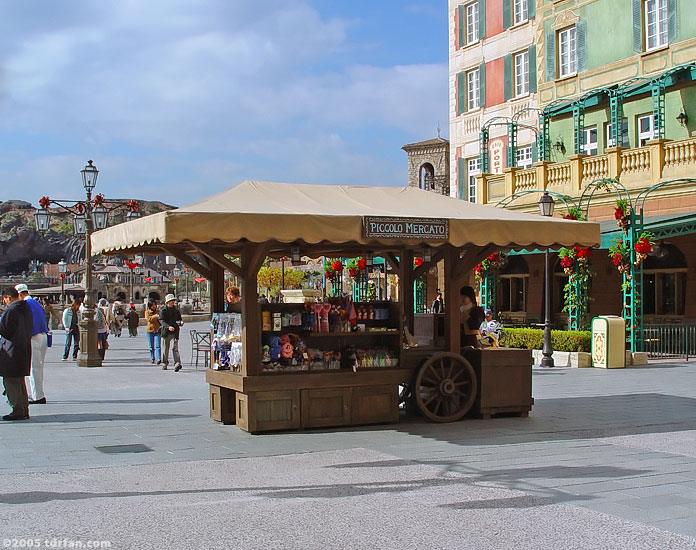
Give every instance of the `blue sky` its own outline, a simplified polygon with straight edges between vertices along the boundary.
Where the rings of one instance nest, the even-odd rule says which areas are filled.
[[[333,184],[406,185],[406,157],[401,145],[435,137],[438,119],[447,138],[447,6],[444,0],[123,0],[108,2],[91,0],[0,0],[0,200],[21,199],[37,204],[38,197],[79,198],[82,192],[79,170],[92,158],[100,171],[98,190],[110,198],[139,198],[183,205],[248,179]]]

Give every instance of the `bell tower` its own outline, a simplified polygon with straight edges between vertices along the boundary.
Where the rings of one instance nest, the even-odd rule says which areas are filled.
[[[408,185],[450,196],[449,140],[439,137],[439,130],[438,137],[433,139],[404,145],[402,149],[407,153],[408,161]]]

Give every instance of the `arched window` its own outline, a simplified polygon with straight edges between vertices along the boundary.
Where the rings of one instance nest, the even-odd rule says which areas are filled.
[[[528,265],[523,256],[519,255],[507,255],[504,265],[499,269],[498,296],[498,309],[504,312],[526,312],[527,285],[529,276],[529,270]]]
[[[659,243],[643,263],[643,315],[684,315],[686,298],[687,274],[687,263],[684,255],[677,246],[666,243]]]
[[[434,174],[434,168],[431,163],[426,163],[421,166],[419,173],[419,185],[421,189],[428,190],[433,190]]]

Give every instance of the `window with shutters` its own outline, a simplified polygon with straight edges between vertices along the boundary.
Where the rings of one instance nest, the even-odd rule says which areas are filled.
[[[669,39],[668,14],[668,0],[645,0],[644,10],[645,18],[646,51],[650,51],[668,45]]]
[[[578,59],[577,44],[576,27],[574,26],[562,30],[558,32],[558,54],[559,76],[561,78],[576,74],[578,70]]]
[[[533,163],[533,155],[532,146],[531,145],[527,146],[519,147],[516,150],[516,166],[523,169],[527,169],[532,167]]]
[[[597,135],[597,127],[595,126],[583,128],[583,139],[582,152],[587,155],[597,155],[598,148]]]
[[[480,108],[480,72],[478,68],[466,73],[467,93],[467,111],[475,110]]]
[[[520,97],[529,94],[529,51],[525,51],[514,55],[514,70],[515,92],[515,97]]]
[[[637,130],[639,146],[641,147],[646,146],[648,141],[654,139],[655,135],[655,122],[654,115],[650,114],[638,117],[637,122]]]
[[[523,23],[527,21],[529,17],[529,0],[513,0],[513,24],[516,25]]]
[[[620,124],[619,133],[619,147],[629,147],[628,128],[628,118],[623,118]],[[612,123],[607,123],[605,126],[605,137],[606,135],[605,144],[605,148],[616,147],[615,141],[612,137]]]
[[[468,159],[467,164],[467,201],[475,203],[476,201],[476,176],[481,173],[480,160],[477,156],[476,158]]]
[[[465,5],[466,35],[466,45],[473,44],[479,40],[479,8],[478,1]]]

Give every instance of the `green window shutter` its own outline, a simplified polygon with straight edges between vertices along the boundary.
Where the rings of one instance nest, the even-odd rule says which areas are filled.
[[[512,55],[509,54],[503,57],[504,65],[504,100],[507,101],[512,98],[513,94],[513,78]]]
[[[464,6],[461,5],[457,7],[458,33],[458,46],[461,47],[465,46],[466,27],[465,22],[465,13]]]
[[[532,143],[532,157],[533,163],[535,163],[539,161],[538,154],[538,148],[536,140]]]
[[[468,200],[467,191],[467,184],[466,163],[466,159],[462,158],[457,158],[457,168],[458,190],[458,195],[460,199]]]
[[[457,93],[456,111],[457,115],[460,115],[466,111],[466,74],[463,72],[459,72],[456,77]]]
[[[532,45],[528,50],[529,68],[529,88],[531,94],[537,92],[537,83],[536,60],[536,45]]]
[[[484,107],[486,103],[486,71],[485,62],[481,63],[479,68],[480,86],[480,106]]]
[[[535,10],[536,0],[527,0],[528,2],[528,18],[531,19],[535,17]]]
[[[556,79],[556,53],[555,32],[551,31],[546,33],[546,81],[551,81]]]
[[[576,25],[576,36],[577,58],[577,65],[578,73],[583,72],[587,70],[587,44],[586,40],[587,24],[586,20],[579,20]]]
[[[678,32],[678,22],[676,0],[668,0],[668,40],[670,44],[676,41]]]
[[[632,34],[633,42],[633,51],[640,54],[643,50],[643,31],[642,24],[643,26],[642,9],[642,0],[632,0],[632,13],[633,35]]]
[[[512,0],[503,0],[503,20],[504,30],[512,26],[512,21],[511,4]]]
[[[485,0],[478,0],[479,20],[479,38],[484,40],[486,33],[485,16],[486,8],[486,4]]]

